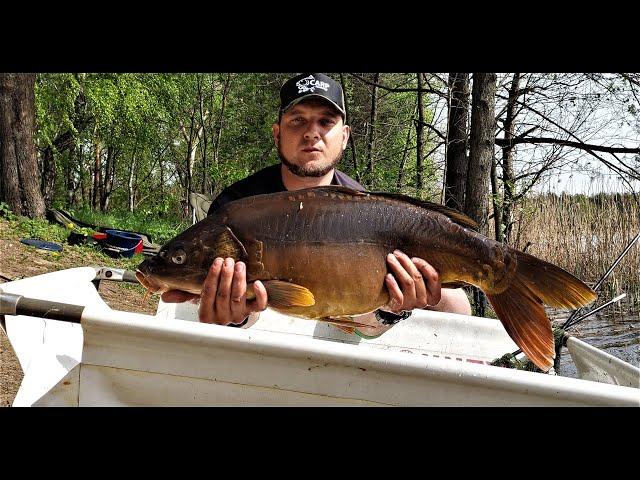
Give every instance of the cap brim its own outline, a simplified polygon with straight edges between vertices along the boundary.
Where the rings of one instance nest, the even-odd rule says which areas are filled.
[[[342,109],[334,102],[330,99],[322,95],[315,93],[311,93],[297,98],[291,102],[285,107],[281,109],[281,113],[283,113],[297,104],[306,99],[314,97],[323,100],[332,105],[335,109],[339,111],[343,117],[346,117],[346,112]]]

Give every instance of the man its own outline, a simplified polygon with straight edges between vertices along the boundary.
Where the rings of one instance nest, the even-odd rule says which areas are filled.
[[[340,185],[363,191],[363,186],[335,168],[342,157],[350,136],[350,127],[345,123],[344,95],[340,84],[322,73],[305,73],[289,79],[282,87],[280,93],[281,101],[278,120],[272,127],[273,137],[282,163],[264,169],[226,188],[211,204],[209,214],[226,203],[246,196],[329,185]],[[470,314],[470,304],[462,289],[441,289],[438,273],[423,259],[409,257],[397,250],[386,257],[390,272],[385,279],[391,301],[375,313],[356,317],[358,322],[368,324],[371,328],[361,328],[358,333],[368,336],[379,335],[403,318],[407,318],[415,307],[465,314]],[[246,267],[243,262],[234,263],[233,259],[217,258],[211,266],[200,297],[199,318],[201,322],[250,327],[267,305],[267,293],[260,280],[254,283],[256,298],[250,302],[246,300]],[[199,296],[177,291],[168,291],[161,296],[164,302],[180,302],[188,300],[197,300]]]

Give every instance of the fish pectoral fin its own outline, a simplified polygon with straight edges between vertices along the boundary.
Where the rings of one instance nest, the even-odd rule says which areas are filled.
[[[301,307],[311,306],[315,304],[315,299],[311,291],[300,285],[288,282],[277,280],[262,281],[267,292],[269,304],[276,308],[292,307],[296,306]]]
[[[336,328],[340,330],[345,333],[350,335],[355,334],[355,327],[349,327],[341,325],[330,323],[332,325]]]
[[[348,316],[339,316],[335,317],[326,317],[319,319],[326,322],[331,325],[337,328],[343,332],[350,335],[355,333],[355,326],[352,317]]]
[[[349,333],[353,333],[353,329],[360,327],[370,327],[370,325],[356,321],[350,316],[330,316],[319,319],[321,320],[338,327],[344,327],[340,329],[351,329]]]

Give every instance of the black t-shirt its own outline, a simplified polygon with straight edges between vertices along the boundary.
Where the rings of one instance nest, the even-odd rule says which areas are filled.
[[[267,167],[255,173],[250,176],[235,183],[224,189],[220,194],[211,204],[208,211],[208,216],[222,206],[232,201],[249,196],[287,191],[283,183],[281,173],[281,163]],[[335,169],[333,178],[331,184],[343,186],[362,191],[366,189],[363,186],[347,175],[339,170]]]

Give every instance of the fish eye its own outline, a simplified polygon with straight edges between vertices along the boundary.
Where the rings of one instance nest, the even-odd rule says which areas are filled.
[[[186,252],[182,249],[177,249],[174,253],[171,259],[174,263],[179,264],[183,264],[186,260]]]

